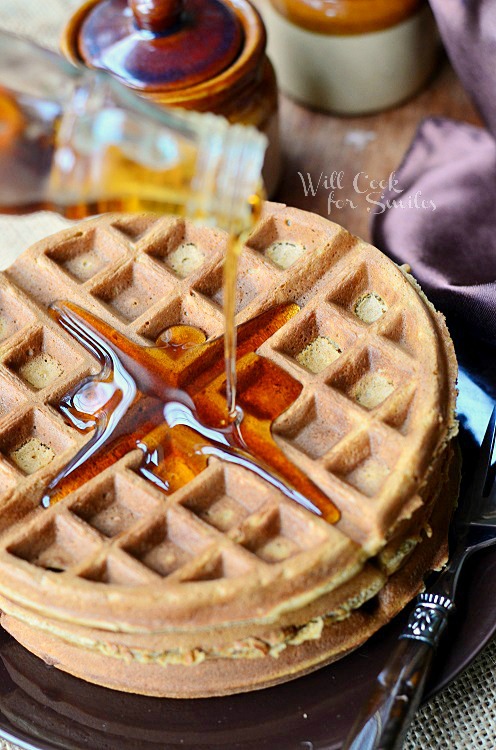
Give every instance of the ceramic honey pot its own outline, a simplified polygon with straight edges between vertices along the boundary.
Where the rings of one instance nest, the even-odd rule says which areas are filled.
[[[435,22],[426,0],[254,0],[262,15],[267,27],[269,42],[269,54],[274,63],[280,87],[283,91],[304,104],[340,114],[351,115],[375,112],[391,107],[408,98],[421,89],[434,71],[438,57],[439,39]]]
[[[254,125],[268,136],[269,142],[263,173],[266,191],[269,196],[273,194],[279,178],[280,160],[276,79],[272,65],[266,54],[266,34],[264,24],[257,10],[246,0],[88,0],[71,18],[65,29],[62,42],[63,52],[72,62],[107,71],[149,100],[164,107],[178,107],[223,115],[231,122]]]

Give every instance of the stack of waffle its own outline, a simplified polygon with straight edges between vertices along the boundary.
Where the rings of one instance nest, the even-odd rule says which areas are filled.
[[[455,499],[453,448],[456,363],[446,326],[409,276],[377,250],[321,217],[269,203],[241,256],[236,314],[239,324],[282,302],[296,302],[301,309],[257,350],[303,386],[294,403],[273,424],[273,437],[292,463],[302,469],[339,509],[341,519],[333,526],[245,468],[213,458],[199,474],[168,496],[138,473],[141,452],[132,451],[47,510],[39,504],[47,485],[89,438],[67,424],[57,407],[63,395],[99,368],[95,360],[54,321],[47,309],[54,300],[69,299],[138,343],[151,346],[169,325],[193,324],[211,337],[223,334],[222,266],[227,240],[222,233],[171,217],[109,215],[74,226],[33,246],[0,277],[0,601],[3,626],[21,643],[46,661],[87,680],[121,690],[159,696],[196,697],[241,692],[281,682],[325,664],[355,648],[392,617],[421,589],[424,575],[445,561],[447,527]]]

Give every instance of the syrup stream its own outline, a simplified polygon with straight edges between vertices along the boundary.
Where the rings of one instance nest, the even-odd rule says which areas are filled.
[[[238,417],[236,406],[236,333],[235,318],[238,262],[241,249],[241,239],[230,236],[227,253],[224,263],[224,350],[226,377],[226,396],[229,419],[234,422]]]
[[[224,263],[224,351],[226,375],[226,396],[228,413],[230,420],[235,421],[239,418],[236,401],[236,338],[237,332],[235,322],[236,306],[237,277],[239,258],[242,251],[243,241],[247,233],[232,233],[229,238],[227,253]],[[255,226],[261,214],[262,202],[260,195],[252,195],[248,201],[252,210],[252,224],[249,230]]]

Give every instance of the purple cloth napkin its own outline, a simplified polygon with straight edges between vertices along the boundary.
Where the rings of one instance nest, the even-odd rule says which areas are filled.
[[[437,307],[445,313],[459,351],[461,347],[474,349],[473,342],[478,342],[479,353],[493,359],[489,370],[496,373],[496,142],[493,137],[496,133],[496,2],[492,0],[431,0],[447,51],[464,85],[488,126],[489,131],[446,119],[430,118],[422,122],[412,144],[396,174],[398,181],[397,189],[386,193],[383,203],[389,200],[391,207],[373,216],[372,231],[374,242],[396,261],[410,264],[414,275]]]
[[[452,324],[491,343],[496,343],[496,143],[487,132],[479,128],[443,119],[428,119],[421,124],[413,143],[396,175],[398,183],[395,189],[404,191],[387,193],[382,203],[388,202],[394,206],[375,216],[373,226],[374,242],[398,262],[410,263],[414,275],[432,300],[449,318]]]

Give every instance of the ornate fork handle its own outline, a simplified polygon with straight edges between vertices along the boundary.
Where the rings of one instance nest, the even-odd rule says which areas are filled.
[[[342,750],[399,750],[402,746],[405,735],[411,720],[419,705],[435,649],[448,622],[449,614],[455,609],[451,599],[444,595],[425,592],[418,597],[417,604],[399,641],[395,651],[384,669],[379,675],[369,701],[355,725],[350,739],[344,745]]]
[[[428,644],[434,648],[438,645],[440,638],[448,622],[448,615],[454,610],[455,606],[451,599],[443,595],[431,593],[424,593],[419,595],[415,609],[411,614],[404,632],[400,635],[400,639],[408,639],[423,642]]]

